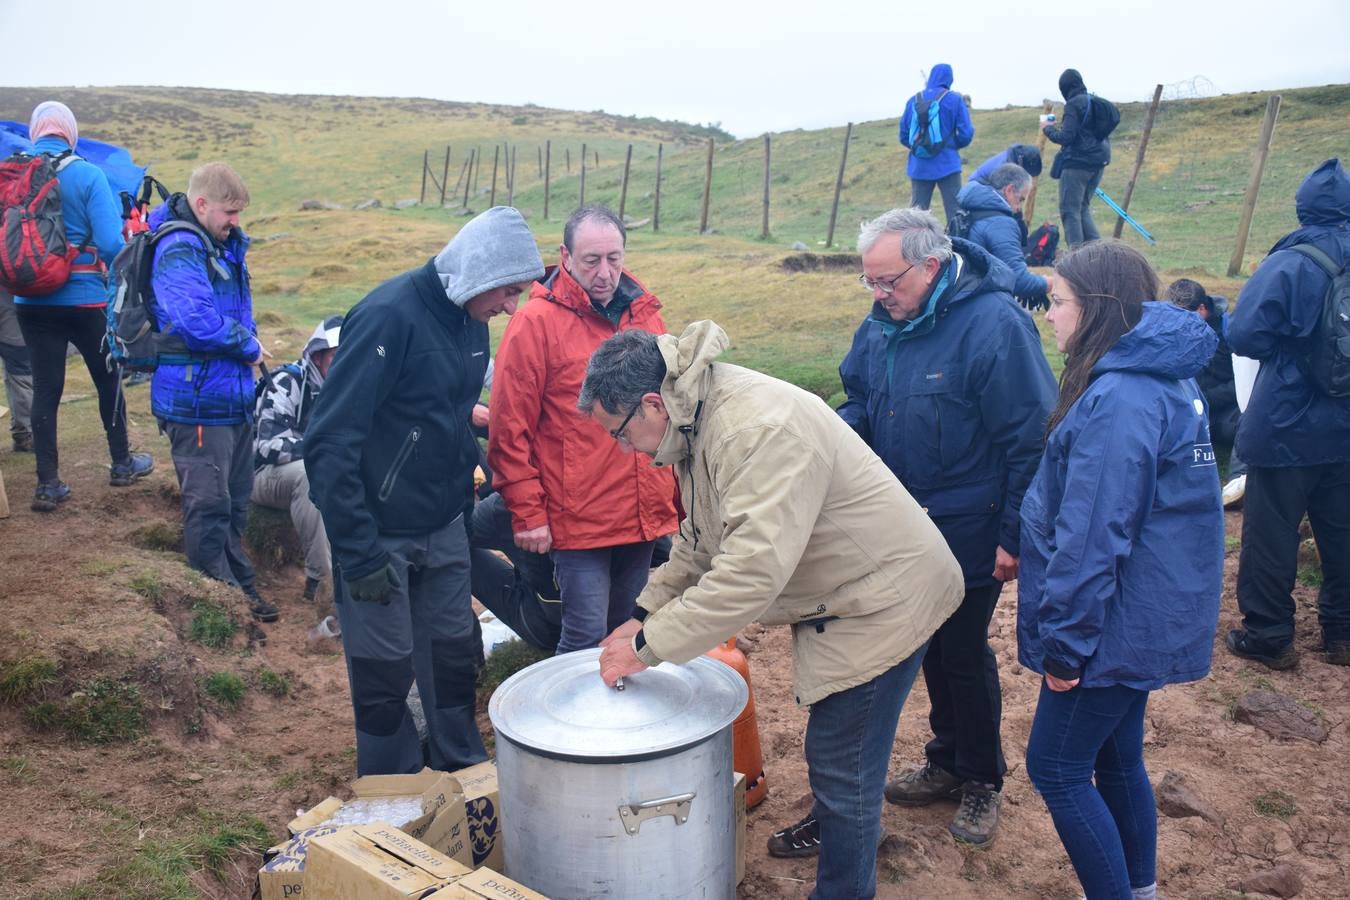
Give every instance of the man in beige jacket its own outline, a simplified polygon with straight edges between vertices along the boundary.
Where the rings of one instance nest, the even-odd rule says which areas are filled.
[[[815,897],[873,897],[882,790],[898,718],[930,637],[964,596],[961,570],[936,527],[865,443],[819,398],[790,384],[716,359],[730,343],[716,323],[691,323],[680,337],[627,330],[607,340],[592,356],[577,404],[623,444],[653,456],[653,465],[675,467],[685,512],[669,563],[654,573],[638,600],[637,618],[617,628],[602,642],[601,675],[607,683],[662,662],[683,663],[696,658],[752,621],[793,626],[795,699],[810,708],[805,747],[815,805],[808,819],[773,836],[769,852],[785,856],[819,855]]]

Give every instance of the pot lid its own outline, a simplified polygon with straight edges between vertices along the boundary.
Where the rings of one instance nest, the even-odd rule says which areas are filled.
[[[623,691],[606,686],[599,675],[599,648],[557,655],[518,672],[499,686],[490,699],[489,715],[498,736],[542,755],[598,762],[628,761],[666,755],[700,742],[733,723],[748,701],[748,685],[734,669],[719,661],[703,656],[683,665],[665,663],[625,678]]]

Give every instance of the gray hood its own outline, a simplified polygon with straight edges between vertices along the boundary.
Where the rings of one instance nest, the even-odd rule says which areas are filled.
[[[544,268],[536,242],[521,214],[512,207],[493,207],[470,220],[434,259],[434,266],[446,295],[453,303],[462,308],[466,302],[476,296],[503,285],[535,281],[543,277]]]

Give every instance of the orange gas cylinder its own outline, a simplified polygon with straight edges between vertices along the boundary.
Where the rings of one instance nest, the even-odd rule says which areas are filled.
[[[749,700],[733,724],[733,744],[734,764],[737,771],[746,775],[746,809],[752,809],[764,799],[767,793],[767,782],[764,774],[762,750],[758,730],[753,688],[746,656],[737,648],[735,635],[706,654],[734,668],[746,682],[749,693]]]

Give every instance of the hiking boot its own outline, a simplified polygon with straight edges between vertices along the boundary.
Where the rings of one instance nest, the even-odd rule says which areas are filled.
[[[955,799],[961,794],[962,781],[953,774],[931,763],[926,763],[923,767],[911,770],[896,780],[886,783],[884,790],[885,799],[892,803],[904,806],[924,806],[940,800]]]
[[[968,782],[963,786],[960,806],[948,830],[958,841],[983,847],[993,840],[997,826],[1001,794],[989,784]]]
[[[33,437],[32,432],[12,432],[13,451],[17,453],[29,453],[34,452]]]
[[[1241,475],[1232,479],[1223,486],[1222,493],[1222,504],[1225,509],[1237,508],[1241,506],[1245,491],[1246,475]]]
[[[279,618],[279,609],[268,602],[254,589],[249,589],[244,591],[248,598],[251,614],[256,621],[267,623],[276,622]]]
[[[1292,641],[1280,649],[1273,649],[1255,642],[1244,629],[1234,629],[1229,631],[1226,637],[1226,645],[1230,653],[1241,658],[1257,661],[1274,670],[1285,670],[1293,668],[1297,661],[1296,651]]]
[[[109,482],[111,486],[128,486],[151,473],[154,468],[153,458],[148,453],[132,453],[125,461],[111,464]]]
[[[310,602],[315,602],[321,582],[320,579],[307,576],[305,580],[303,591],[303,600]]]
[[[55,510],[59,504],[63,503],[71,497],[72,491],[64,482],[57,480],[49,482],[40,483],[36,486],[31,507],[32,511],[43,512],[50,512]]]
[[[1328,663],[1333,665],[1350,666],[1350,640],[1324,640],[1324,648]]]
[[[808,814],[804,819],[793,825],[772,834],[767,843],[768,851],[771,856],[778,858],[800,858],[818,856],[820,849],[819,822],[813,815]]]

